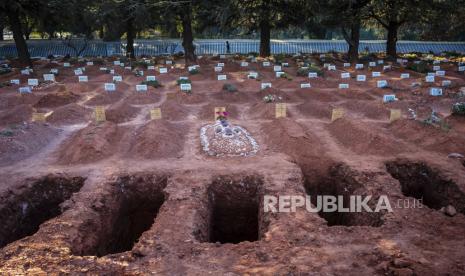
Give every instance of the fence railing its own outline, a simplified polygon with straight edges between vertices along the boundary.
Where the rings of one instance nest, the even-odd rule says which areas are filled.
[[[348,48],[348,44],[342,40],[271,40],[271,52],[274,54],[284,53],[288,54],[305,53],[347,52]],[[217,40],[196,40],[194,43],[196,47],[196,54],[200,55],[211,54],[224,54],[227,52],[226,41],[230,43],[230,53],[238,53],[245,54],[259,51],[259,40],[243,40],[235,39],[231,40],[221,39]],[[428,52],[438,53],[447,51],[465,53],[465,42],[431,42],[409,41],[400,41],[396,43],[398,53],[417,52],[429,53]],[[177,53],[184,50],[180,40],[169,39],[165,40],[136,40],[135,45],[135,52],[136,56],[148,55],[164,55]],[[30,53],[32,57],[45,57],[49,55],[75,55],[75,50],[59,40],[31,40],[27,42]],[[98,40],[88,41],[87,45],[80,55],[83,56],[102,56],[125,55],[126,51],[126,42],[106,42]],[[359,47],[359,51],[378,52],[384,52],[386,47],[385,41],[361,41]],[[0,57],[13,57],[17,56],[16,47],[12,41],[0,43]],[[77,48],[83,45],[83,41],[77,41],[72,44]]]

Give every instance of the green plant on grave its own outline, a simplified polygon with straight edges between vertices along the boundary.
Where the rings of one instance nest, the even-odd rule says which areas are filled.
[[[287,81],[292,81],[293,79],[290,75],[286,73],[282,73],[280,76],[280,78],[283,78],[289,80]]]
[[[95,65],[104,65],[105,62],[103,58],[96,58],[92,59],[92,61],[94,64]]]
[[[316,73],[317,73],[318,76],[323,76],[323,71],[318,67],[314,65],[307,65],[309,66],[299,68],[297,71],[297,75],[307,77],[309,72]]]
[[[0,136],[10,137],[14,136],[14,132],[12,130],[6,129],[1,131],[0,132]]]
[[[148,86],[153,86],[151,87],[157,88],[162,87],[162,84],[157,81],[159,80],[152,80],[148,81],[144,81],[140,84],[144,84]]]
[[[194,69],[189,70],[189,74],[192,75],[198,74],[200,71],[196,68]]]
[[[465,102],[459,102],[454,104],[453,103],[452,110],[452,114],[454,115],[465,116]]]
[[[406,69],[411,70],[416,72],[421,73],[423,74],[429,72],[428,63],[424,61],[420,61],[419,63],[413,63],[407,66]]]
[[[224,90],[231,93],[236,92],[237,90],[236,86],[232,84],[228,83],[227,83],[223,85],[223,90]]]
[[[12,71],[11,68],[7,67],[4,67],[0,68],[0,75],[6,74],[11,72]]]
[[[280,98],[278,97],[277,96],[272,94],[269,94],[263,97],[263,101],[266,103],[270,103],[274,102]]]
[[[147,63],[143,60],[138,60],[131,63],[131,65],[135,68],[139,67],[142,68],[147,69],[150,64]]]
[[[191,84],[191,80],[187,79],[179,79],[175,82],[177,82],[177,85],[186,84]]]

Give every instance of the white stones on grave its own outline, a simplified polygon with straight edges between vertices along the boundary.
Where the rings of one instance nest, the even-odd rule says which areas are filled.
[[[388,84],[386,80],[381,80],[377,81],[377,87],[380,88],[385,88],[389,85]]]
[[[104,86],[104,90],[108,92],[112,92],[116,90],[116,85],[113,83],[105,83]]]
[[[276,65],[273,67],[273,71],[276,72],[282,71],[282,67],[278,65]]]
[[[23,94],[24,93],[32,93],[32,91],[31,87],[27,86],[23,87],[20,87],[19,89],[19,93]]]
[[[167,74],[168,73],[168,69],[163,67],[160,67],[159,69],[159,73],[162,74]]]
[[[75,76],[78,76],[83,74],[83,73],[82,69],[78,68],[80,69],[75,69],[74,72]]]
[[[39,84],[39,83],[38,79],[28,79],[28,85],[31,86],[38,86]]]
[[[442,84],[443,87],[447,87],[451,86],[452,82],[451,84],[451,80],[444,80],[443,79]]]
[[[355,70],[356,69],[360,70],[364,68],[364,65],[362,64],[356,64],[355,66]]]
[[[114,82],[122,82],[123,78],[122,80],[122,76],[113,76],[112,79]]]
[[[262,64],[263,67],[267,67],[271,66],[271,63],[267,61],[264,61]]]
[[[21,75],[30,75],[30,73],[34,70],[30,69],[26,68],[28,69],[25,69],[21,70]]]
[[[263,90],[267,88],[271,88],[272,87],[272,83],[261,83],[261,90]]]
[[[51,75],[52,74],[57,75],[59,71],[57,70],[59,69],[53,68],[50,70]]]
[[[11,79],[10,82],[12,84],[19,85],[20,84],[20,80],[18,79]]]
[[[284,67],[289,67],[289,64],[287,63],[282,63],[280,64]]]
[[[88,82],[88,76],[80,75],[82,76],[78,76],[78,81],[81,82]]]
[[[71,67],[71,64],[69,62],[65,62],[64,64],[63,62],[63,67]]]
[[[376,66],[376,62],[369,62],[369,67],[375,67]]]
[[[308,78],[317,78],[317,76],[318,76],[316,72],[309,72],[308,74]]]
[[[349,88],[349,84],[344,83],[340,83],[342,84],[339,84],[338,88],[339,86],[339,89],[348,89]]]
[[[334,65],[330,65],[327,67],[328,71],[336,71],[336,66]]]
[[[215,68],[214,66],[214,71],[217,72],[222,72],[223,68],[223,67],[216,66]]]
[[[341,79],[345,79],[350,78],[350,73],[346,72],[345,73],[341,73]]]
[[[436,71],[436,76],[445,76],[445,71],[443,70],[440,70]]]
[[[309,83],[301,83],[300,86],[301,89],[310,88],[311,88],[311,84]]]
[[[381,77],[381,72],[372,72],[372,77]]]
[[[44,81],[55,81],[55,75],[53,74],[43,74],[43,77]]]
[[[391,68],[391,65],[384,65],[383,67],[383,71],[386,71],[391,70],[392,66]]]
[[[193,66],[189,66],[188,69],[189,72],[196,70],[197,70],[197,68],[201,66],[197,65],[191,65]]]
[[[435,76],[433,76],[429,75],[425,77],[425,82],[430,83],[434,83],[435,81]]]
[[[248,67],[249,65],[249,63],[247,62],[241,62],[240,66],[241,64],[241,67]]]
[[[383,102],[386,103],[397,101],[396,95],[392,94],[387,94],[389,95],[383,95]]]
[[[365,82],[366,80],[366,75],[357,75],[356,80],[359,82]]]
[[[191,91],[192,89],[192,87],[190,83],[184,83],[180,84],[180,87],[181,91]]]
[[[258,77],[258,73],[256,72],[249,72],[249,74],[247,76],[248,79],[257,79]]]
[[[222,75],[218,75],[217,78],[218,82],[219,81],[227,80],[227,75],[223,74]]]
[[[430,88],[430,95],[433,96],[441,96],[443,95],[443,91],[442,88]]]
[[[343,67],[345,67],[346,68],[351,66],[351,64],[349,63],[343,63]]]
[[[148,88],[146,84],[140,84],[136,85],[136,91],[139,92],[145,92],[149,89]]]
[[[327,69],[330,65],[330,63],[324,63],[323,66],[323,68]]]
[[[95,64],[91,61],[89,61],[85,63],[87,64],[85,65],[89,66],[93,66]]]
[[[439,65],[435,65],[434,67],[433,65],[433,71],[437,71],[442,69],[441,68]]]
[[[154,75],[150,76],[146,76],[146,81],[156,81],[156,76],[152,76]]]
[[[408,73],[402,73],[400,76],[401,79],[406,79],[410,78],[410,74]]]

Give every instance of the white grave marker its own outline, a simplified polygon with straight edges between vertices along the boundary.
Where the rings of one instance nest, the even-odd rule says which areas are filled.
[[[308,78],[317,78],[317,73],[313,72],[309,72],[308,74]]]
[[[300,88],[303,88],[301,89],[306,88],[311,88],[311,84],[309,83],[301,83]]]
[[[159,72],[160,74],[164,74],[168,73],[168,69],[166,68],[162,68],[164,67],[160,68],[159,67]]]
[[[43,74],[43,77],[44,81],[55,81],[55,75],[53,74]]]
[[[88,76],[78,76],[78,81],[81,82],[88,82]]]
[[[381,72],[372,72],[372,77],[381,77]]]
[[[389,85],[388,84],[386,80],[379,80],[381,81],[377,81],[377,87],[380,88],[385,88]]]
[[[140,85],[136,85],[136,91],[139,92],[143,92],[147,91],[148,88],[147,85],[143,84],[138,84]]]
[[[180,85],[181,92],[182,91],[191,91],[192,87],[191,84],[187,83],[184,83]]]
[[[357,75],[357,81],[361,82],[365,82],[366,80],[366,75]]]
[[[432,83],[436,82],[435,81],[435,77],[433,76],[426,76],[425,82]]]
[[[32,93],[31,87],[27,86],[25,87],[20,87],[19,89],[19,93]]]
[[[271,88],[272,86],[272,84],[270,83],[261,83],[261,90],[263,90],[267,88]]]
[[[20,84],[20,80],[18,79],[11,79],[10,82],[12,84],[19,85]]]
[[[113,76],[112,79],[114,82],[122,82],[122,76]]]
[[[350,78],[350,73],[346,73],[348,72],[344,73],[341,73],[341,78],[343,79]]]
[[[227,75],[218,75],[217,78],[218,81],[227,80]]]
[[[278,65],[277,65],[273,67],[274,72],[277,72],[282,71],[282,67]]]
[[[397,100],[396,97],[396,95],[392,94],[388,94],[390,95],[384,95],[383,98],[383,102],[386,103],[393,102]]]
[[[443,94],[442,88],[431,88],[430,91],[430,95],[433,96],[442,96]]]
[[[410,74],[408,73],[402,73],[400,76],[401,79],[406,79],[410,78]]]
[[[105,91],[109,91],[109,92],[117,90],[116,89],[116,85],[113,83],[105,83],[104,86]]]
[[[28,79],[28,85],[31,86],[37,86],[39,83],[38,79]]]
[[[341,84],[340,83],[338,87],[340,88],[338,89],[348,89],[349,88],[349,84],[342,83]]]
[[[156,81],[156,77],[154,76],[146,76],[146,81]]]
[[[355,69],[363,69],[364,67],[364,65],[362,64],[356,64]]]

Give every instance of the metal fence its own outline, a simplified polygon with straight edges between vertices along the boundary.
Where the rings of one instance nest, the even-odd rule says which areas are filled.
[[[339,52],[346,52],[348,49],[348,44],[342,40],[271,40],[271,52],[274,54],[284,53],[288,54],[305,53],[324,53],[332,51]],[[429,53],[427,52],[440,53],[446,51],[465,53],[465,42],[431,42],[409,41],[399,41],[397,44],[398,53],[417,52]],[[173,54],[184,50],[180,40],[168,40],[136,40],[135,45],[135,56],[149,55],[147,56]],[[27,42],[30,53],[32,57],[45,57],[49,55],[76,55],[75,51],[60,40],[31,40]],[[104,42],[99,40],[89,41],[81,56],[101,56],[124,55],[126,44],[124,41],[120,42]],[[219,40],[196,40],[194,43],[196,47],[196,54],[200,55],[209,54],[226,54],[226,39]],[[238,53],[245,54],[255,52],[259,52],[259,40],[242,40],[234,39],[229,41],[231,53]],[[359,48],[360,51],[377,52],[384,52],[386,47],[385,41],[361,41]],[[12,57],[17,56],[16,47],[12,41],[0,43],[0,57]],[[77,41],[72,44],[78,48],[83,45],[83,41]]]

